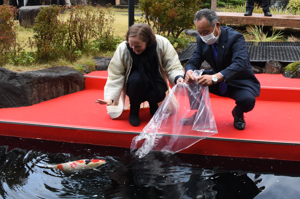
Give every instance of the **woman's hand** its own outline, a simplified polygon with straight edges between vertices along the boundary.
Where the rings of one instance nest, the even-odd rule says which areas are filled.
[[[184,79],[181,77],[177,79],[176,84],[180,83],[184,83]]]
[[[108,106],[112,104],[113,102],[113,100],[109,99],[105,100],[101,99],[96,99],[95,103],[104,104],[106,104]]]

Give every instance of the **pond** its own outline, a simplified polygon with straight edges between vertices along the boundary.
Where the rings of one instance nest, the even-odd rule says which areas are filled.
[[[150,153],[145,158],[139,159],[133,156],[128,149],[47,141],[7,137],[0,136],[0,197],[7,199],[62,198],[104,198],[125,199],[170,198],[175,199],[216,198],[244,199],[248,198],[267,199],[286,198],[290,199],[299,198],[300,192],[299,188],[300,182],[300,162],[253,159],[245,159],[211,156],[175,154]],[[107,163],[94,170],[90,170],[74,172],[65,172],[49,168],[46,165],[85,159],[95,159],[104,159]]]

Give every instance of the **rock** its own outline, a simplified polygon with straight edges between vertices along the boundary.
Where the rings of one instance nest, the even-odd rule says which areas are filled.
[[[185,34],[191,36],[196,37],[200,34],[196,31],[198,30],[184,30],[184,32]]]
[[[258,74],[263,73],[263,68],[262,68],[258,66],[252,66],[252,69],[255,74]]]
[[[299,67],[296,72],[295,74],[295,78],[300,78],[300,64]]]
[[[208,62],[204,61],[203,62],[201,65],[200,69],[209,70],[211,70],[212,69]]]
[[[108,67],[111,59],[111,57],[94,57],[94,62],[95,60],[96,65],[95,67],[97,71],[100,71],[107,70]]]
[[[74,69],[67,67],[54,67],[56,66],[50,68],[41,70],[18,73],[0,67],[0,108],[14,107],[27,106],[68,94],[76,92],[84,89],[85,84],[84,77],[82,73]]]
[[[291,63],[287,65],[284,69],[283,76],[291,78],[300,78],[300,62],[298,61]]]
[[[294,76],[291,71],[284,71],[283,74],[284,77],[293,78]]]
[[[46,5],[38,5],[36,6],[24,6],[19,8],[19,20],[20,26],[27,28],[31,28],[35,25],[34,24],[35,19],[40,11],[40,8]],[[48,6],[47,4],[46,6]]]
[[[280,74],[282,69],[282,65],[276,60],[270,60],[266,62],[265,69],[266,69],[265,73],[270,74]]]

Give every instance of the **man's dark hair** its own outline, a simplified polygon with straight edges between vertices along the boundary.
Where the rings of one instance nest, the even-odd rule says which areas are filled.
[[[213,26],[218,22],[220,21],[218,16],[217,15],[213,10],[207,9],[202,9],[198,11],[195,15],[194,20],[194,24],[196,21],[197,20],[201,20],[203,17],[207,19],[209,25]]]

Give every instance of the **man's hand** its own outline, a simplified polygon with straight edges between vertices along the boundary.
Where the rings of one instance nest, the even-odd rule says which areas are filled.
[[[190,84],[194,82],[195,80],[194,76],[193,75],[193,71],[192,70],[188,70],[186,73],[185,78],[185,82],[188,84]]]
[[[212,75],[203,75],[197,78],[197,83],[202,86],[209,86],[214,84],[212,80]]]
[[[198,84],[202,86],[210,86],[214,84],[214,83],[212,79],[212,75],[203,75],[199,77],[198,77],[196,81],[197,81]],[[217,73],[215,74],[218,80],[218,82],[224,81],[224,77],[220,74],[222,73]]]
[[[98,103],[103,105],[104,104],[108,106],[112,104],[113,102],[114,101],[110,99],[106,100],[100,99],[96,99],[95,103]]]

